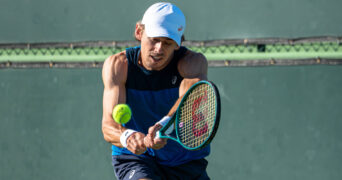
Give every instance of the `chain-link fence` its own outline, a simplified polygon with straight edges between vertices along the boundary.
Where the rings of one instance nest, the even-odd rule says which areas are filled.
[[[209,41],[203,42],[185,41],[183,45],[194,51],[202,53],[207,57],[210,66],[236,66],[281,65],[329,64],[342,64],[342,38],[337,38],[325,37],[323,38],[291,39],[254,39]],[[138,46],[139,42],[92,42],[70,43],[44,43],[22,44],[0,44],[0,68],[17,67],[96,67],[102,66],[102,62],[109,56],[125,50],[127,47]]]

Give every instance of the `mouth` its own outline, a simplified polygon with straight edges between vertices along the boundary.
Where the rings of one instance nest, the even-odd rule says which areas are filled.
[[[163,57],[158,55],[156,56],[150,55],[151,59],[153,59],[153,61],[157,62],[162,60],[163,58]]]

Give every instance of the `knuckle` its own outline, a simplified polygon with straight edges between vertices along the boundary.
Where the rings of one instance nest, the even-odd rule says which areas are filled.
[[[154,130],[154,126],[153,126],[151,127],[150,127],[148,131],[150,135]]]

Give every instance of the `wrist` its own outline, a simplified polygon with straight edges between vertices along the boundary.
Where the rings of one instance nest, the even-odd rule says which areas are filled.
[[[120,138],[120,143],[121,143],[123,147],[127,148],[127,140],[133,133],[137,132],[137,131],[130,129],[125,130],[121,135]]]

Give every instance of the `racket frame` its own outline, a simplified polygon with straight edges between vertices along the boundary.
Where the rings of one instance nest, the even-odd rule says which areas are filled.
[[[220,97],[219,92],[217,88],[212,82],[204,80],[201,80],[190,87],[183,97],[175,113],[171,118],[169,122],[160,130],[159,131],[159,138],[166,138],[171,139],[177,142],[181,145],[186,149],[191,150],[198,150],[202,149],[208,145],[211,142],[215,135],[217,131],[219,124],[220,120],[221,108]],[[179,139],[179,118],[181,110],[180,110],[184,101],[185,101],[192,91],[195,88],[202,84],[207,84],[212,87],[214,91],[216,99],[216,110],[215,108],[216,114],[216,118],[210,134],[199,146],[195,147],[189,147],[183,144]],[[172,135],[165,134],[165,131],[172,125],[176,126],[174,128],[176,132],[176,137],[170,136]]]

